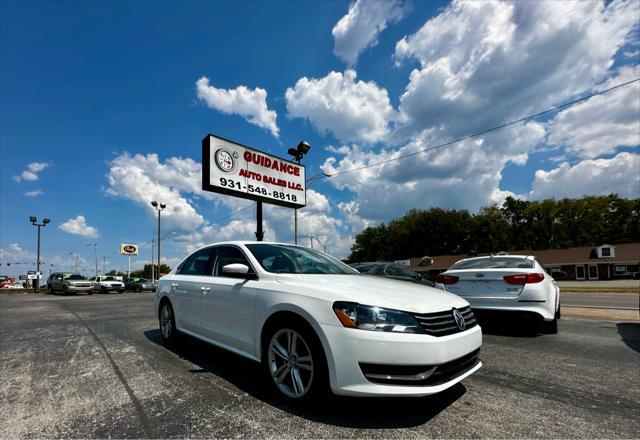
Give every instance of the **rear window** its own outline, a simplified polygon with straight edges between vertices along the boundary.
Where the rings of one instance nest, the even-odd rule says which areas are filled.
[[[463,260],[456,263],[448,270],[475,269],[486,269],[521,268],[533,268],[534,264],[533,260],[515,257],[495,257],[489,258]]]

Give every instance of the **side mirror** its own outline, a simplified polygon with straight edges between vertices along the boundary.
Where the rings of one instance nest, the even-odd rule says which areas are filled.
[[[229,264],[222,267],[222,273],[228,276],[251,279],[249,278],[255,278],[255,274],[250,273],[250,269],[247,265],[238,263],[232,263],[234,264]]]

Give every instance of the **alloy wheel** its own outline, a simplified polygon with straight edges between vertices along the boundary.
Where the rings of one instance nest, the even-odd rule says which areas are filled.
[[[269,344],[268,355],[268,366],[273,380],[280,392],[289,397],[295,399],[301,398],[306,395],[310,388],[313,380],[314,367],[310,347],[300,334],[294,330],[290,329],[281,329],[274,334]]]

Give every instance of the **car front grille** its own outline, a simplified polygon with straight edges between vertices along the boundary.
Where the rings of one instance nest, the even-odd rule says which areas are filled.
[[[365,377],[372,383],[391,385],[422,386],[434,386],[443,384],[452,380],[464,374],[472,369],[480,362],[479,355],[480,348],[471,353],[449,362],[438,365],[399,365],[377,364],[359,363],[360,368]]]
[[[425,333],[434,336],[444,336],[454,334],[474,327],[477,325],[477,321],[470,307],[469,306],[458,309],[462,314],[465,324],[464,328],[461,330],[456,323],[453,314],[453,309],[449,311],[425,314],[415,314],[414,317],[421,325]]]

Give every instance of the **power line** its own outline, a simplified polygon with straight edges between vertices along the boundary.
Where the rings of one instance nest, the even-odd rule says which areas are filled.
[[[324,177],[332,177],[382,165],[388,163],[438,149],[476,137],[514,125],[550,113],[569,107],[575,104],[631,84],[640,80],[640,77],[629,81],[585,96],[555,107],[509,122],[462,137],[450,141],[445,143],[430,147],[411,153],[406,154],[390,159],[330,174],[324,174]]]

